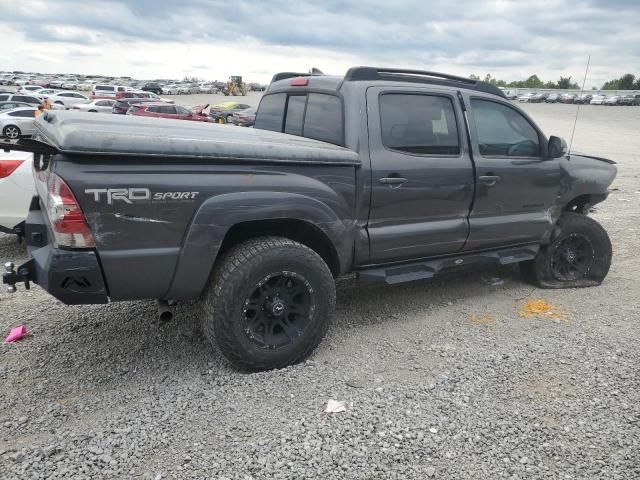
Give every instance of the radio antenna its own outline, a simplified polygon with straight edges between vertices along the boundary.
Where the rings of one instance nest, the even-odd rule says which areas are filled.
[[[579,103],[577,108],[572,132],[569,145],[568,152],[568,156],[570,159],[571,152],[571,148],[573,141],[579,113],[582,103]],[[583,94],[590,63],[590,56],[589,54],[586,68],[582,86],[580,93],[581,97]]]

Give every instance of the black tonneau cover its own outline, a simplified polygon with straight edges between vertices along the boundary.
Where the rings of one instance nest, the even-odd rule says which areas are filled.
[[[84,112],[47,112],[35,120],[36,132],[33,138],[39,142],[43,142],[66,154],[113,155],[177,158],[198,158],[264,162],[321,163],[351,165],[357,165],[361,163],[356,153],[346,148],[306,138],[268,131],[202,122],[130,116],[88,114]]]

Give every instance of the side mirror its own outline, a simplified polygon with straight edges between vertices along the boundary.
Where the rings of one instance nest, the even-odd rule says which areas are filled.
[[[565,140],[559,137],[551,136],[548,143],[548,157],[550,159],[563,157],[567,154],[568,148]]]

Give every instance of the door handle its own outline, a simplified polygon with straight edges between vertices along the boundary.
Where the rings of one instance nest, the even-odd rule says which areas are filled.
[[[480,176],[479,175],[478,180],[488,186],[494,186],[501,178],[500,176],[492,175],[483,175],[485,176]]]
[[[406,178],[398,177],[385,177],[379,179],[380,183],[390,186],[392,188],[398,188],[408,181]]]

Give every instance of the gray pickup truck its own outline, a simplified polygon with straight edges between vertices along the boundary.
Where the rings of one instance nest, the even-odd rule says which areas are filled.
[[[500,90],[486,83],[434,72],[354,67],[343,76],[277,73],[260,102],[254,129],[125,116],[97,116],[66,112],[47,112],[36,121],[37,134],[5,148],[34,151],[34,172],[38,194],[32,202],[25,230],[30,259],[18,267],[8,262],[3,280],[13,292],[19,283],[35,282],[67,305],[157,298],[163,318],[171,315],[166,301],[200,300],[204,333],[234,365],[250,371],[280,367],[305,359],[325,336],[335,303],[335,277],[355,271],[361,280],[396,283],[429,278],[443,269],[481,263],[520,263],[525,279],[546,288],[600,285],[609,270],[612,251],[606,231],[587,215],[591,206],[604,200],[617,171],[611,160],[570,153],[560,137],[547,138],[531,119],[509,101]]]

